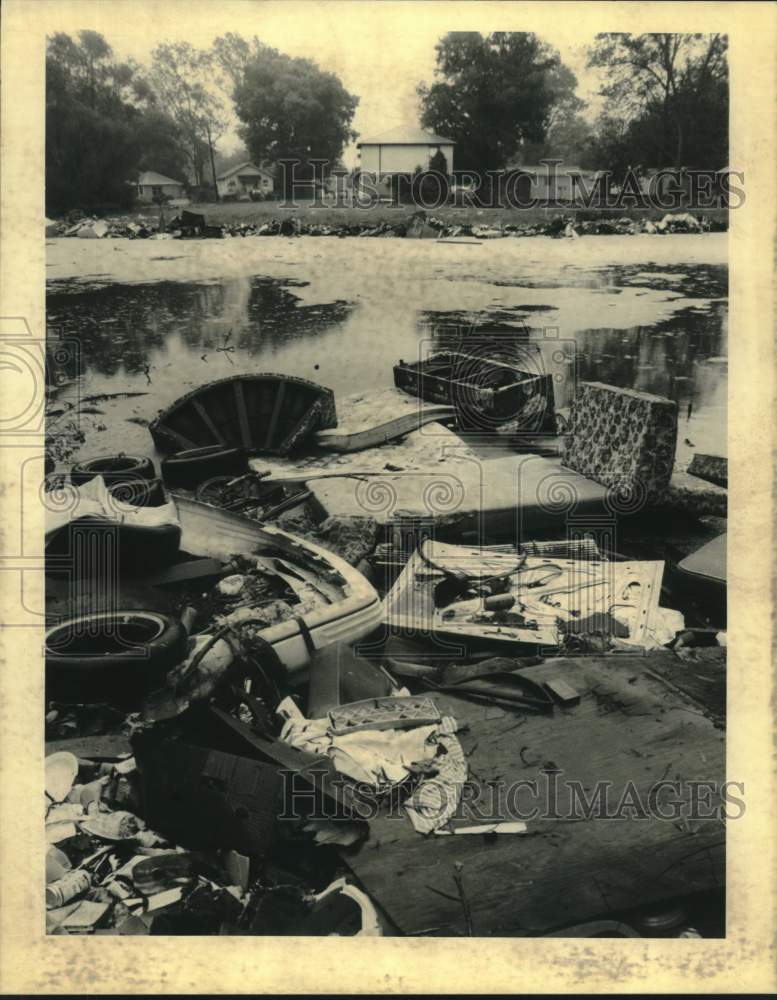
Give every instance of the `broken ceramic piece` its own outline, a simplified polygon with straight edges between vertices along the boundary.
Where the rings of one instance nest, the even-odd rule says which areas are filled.
[[[46,793],[53,802],[58,803],[63,802],[70,792],[78,774],[78,759],[71,753],[63,751],[49,755],[45,760],[45,787]]]
[[[54,845],[48,847],[46,855],[46,883],[48,884],[60,879],[72,869],[72,865],[66,854]]]
[[[311,928],[312,933],[340,936],[383,936],[383,930],[378,914],[370,898],[354,885],[348,883],[345,878],[339,878],[322,892],[312,897]],[[355,913],[348,912],[348,908],[342,906],[343,898],[355,904]]]

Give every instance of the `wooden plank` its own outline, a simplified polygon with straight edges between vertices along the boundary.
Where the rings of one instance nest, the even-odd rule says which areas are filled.
[[[379,446],[411,432],[428,423],[455,419],[456,412],[453,407],[435,405],[404,414],[363,429],[348,432],[347,428],[338,428],[319,431],[315,437],[316,444],[333,451],[342,452],[351,452]]]
[[[538,934],[649,902],[723,885],[724,881],[724,833],[720,820],[620,819],[575,816],[573,782],[579,782],[577,794],[592,796],[598,782],[608,782],[607,802],[613,813],[631,787],[645,803],[650,789],[662,780],[723,782],[725,774],[723,734],[690,698],[666,684],[653,668],[673,655],[663,652],[649,655],[554,659],[526,670],[533,680],[563,679],[581,693],[581,704],[548,717],[507,712],[448,696],[436,696],[441,710],[470,725],[461,738],[471,771],[463,819],[522,819],[537,801],[528,782],[535,781],[539,790],[556,788],[555,807],[545,818],[529,818],[527,834],[486,838],[479,836],[421,837],[400,810],[383,811],[370,822],[370,837],[355,854],[342,856],[366,890],[405,934],[466,934],[466,923],[453,874],[459,862],[475,935]],[[690,795],[690,785],[682,784],[684,798]],[[547,776],[557,768],[561,772],[555,780]]]

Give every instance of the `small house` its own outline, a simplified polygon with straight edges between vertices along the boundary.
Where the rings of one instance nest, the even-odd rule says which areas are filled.
[[[266,197],[274,192],[274,180],[271,171],[247,161],[222,172],[217,178],[217,190],[220,198],[231,197],[239,200],[251,197],[252,193],[260,193]]]
[[[524,166],[517,168],[511,168],[513,172],[526,175],[529,179],[528,197],[538,201],[571,202],[588,197],[595,189],[600,188],[603,176],[601,171],[587,171],[574,166],[568,167],[558,164],[542,164],[535,166]]]
[[[137,196],[139,201],[146,203],[155,203],[164,197],[171,199],[180,199],[184,198],[185,185],[181,182],[170,178],[154,171],[145,171],[140,174],[137,183]]]

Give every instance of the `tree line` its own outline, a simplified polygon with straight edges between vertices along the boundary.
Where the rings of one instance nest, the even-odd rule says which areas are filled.
[[[360,98],[348,92],[335,74],[324,71],[311,60],[289,56],[254,39],[227,32],[205,50],[184,42],[162,43],[153,48],[148,66],[117,59],[109,43],[97,32],[81,30],[75,38],[59,32],[48,39],[46,66],[46,208],[50,214],[76,207],[94,210],[130,206],[138,173],[149,169],[186,182],[197,196],[212,196],[218,171],[231,163],[217,147],[233,116],[245,150],[230,159],[249,158],[259,162],[298,161],[297,179],[312,176],[314,160],[337,165],[346,146],[358,137],[351,124]],[[479,174],[552,157],[580,167],[621,172],[639,166],[720,169],[728,161],[728,87],[727,38],[721,35],[675,34],[601,34],[588,49],[588,65],[601,71],[605,111],[592,123],[584,116],[575,76],[553,48],[533,33],[497,32],[485,35],[473,32],[447,34],[437,43],[434,81],[417,85],[421,125],[455,141],[455,169]]]
[[[719,170],[728,164],[728,38],[719,34],[598,34],[588,50],[588,66],[601,71],[604,110],[593,123],[583,116],[584,104],[577,95],[577,77],[562,63],[558,53],[533,33],[451,33],[442,38],[436,48],[435,82],[417,87],[423,125],[456,141],[456,167],[478,173],[502,169],[516,162],[526,166],[551,157],[582,168],[608,170],[620,177],[630,168],[679,168]]]

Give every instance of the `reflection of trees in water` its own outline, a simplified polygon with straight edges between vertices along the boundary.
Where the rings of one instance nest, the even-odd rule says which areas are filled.
[[[245,278],[215,283],[162,282],[148,285],[115,285],[65,292],[58,290],[47,298],[47,327],[52,338],[77,338],[81,346],[84,373],[91,370],[110,377],[122,369],[130,374],[142,374],[154,355],[168,354],[172,342],[200,355],[220,348],[231,329],[230,344],[253,355],[295,339],[303,339],[344,320],[352,309],[351,303],[340,301],[312,306],[301,305],[299,299],[275,279]]]
[[[670,319],[648,326],[625,328],[597,328],[578,331],[571,342],[568,338],[550,339],[536,326],[518,327],[514,313],[498,310],[486,314],[462,312],[423,312],[419,318],[419,326],[424,332],[424,354],[449,348],[467,349],[469,344],[478,344],[477,354],[483,353],[483,344],[490,339],[494,346],[491,356],[514,363],[523,370],[552,372],[555,376],[556,403],[561,407],[569,405],[576,381],[597,381],[640,390],[674,399],[682,409],[708,400],[716,393],[724,372],[699,363],[710,357],[726,353],[727,333],[727,301],[713,301],[703,310],[688,308],[677,312]],[[710,277],[709,273],[695,283],[706,281],[708,292]],[[542,353],[541,360],[531,353],[539,347]],[[713,269],[715,281],[720,283],[719,269]]]
[[[675,400],[681,408],[707,399],[722,377],[722,371],[712,372],[698,363],[726,352],[727,303],[715,302],[704,312],[693,309],[682,310],[668,320],[649,326],[624,329],[600,328],[577,333],[578,353],[578,377],[584,381],[599,381],[665,396]]]
[[[485,317],[480,313],[469,313],[465,311],[433,312],[428,310],[420,313],[417,326],[423,331],[419,349],[426,355],[445,350],[455,350],[512,364],[524,371],[538,372],[542,371],[541,359],[536,347],[530,342],[531,330],[522,320],[517,319],[514,311],[502,310],[493,310]]]

